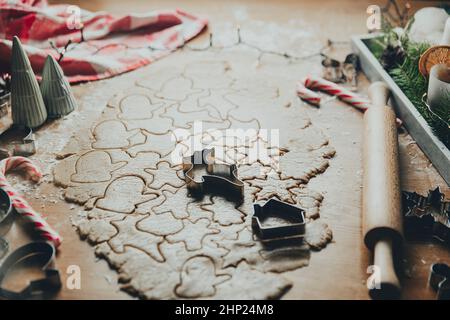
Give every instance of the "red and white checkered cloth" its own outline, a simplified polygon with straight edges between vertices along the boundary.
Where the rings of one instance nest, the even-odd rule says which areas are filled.
[[[161,11],[117,16],[103,12],[94,13],[84,10],[80,10],[78,15],[74,14],[74,7],[67,5],[48,5],[46,0],[0,0],[0,73],[9,72],[12,41],[12,37],[16,35],[20,38],[29,57],[35,73],[40,74],[47,55],[51,53],[56,59],[60,58],[58,53],[51,45],[51,41],[60,50],[71,40],[72,42],[60,63],[70,83],[97,80],[109,77],[141,67],[169,53],[200,33],[208,23],[207,19],[198,18],[180,10],[170,11]],[[83,25],[82,31],[72,27]]]

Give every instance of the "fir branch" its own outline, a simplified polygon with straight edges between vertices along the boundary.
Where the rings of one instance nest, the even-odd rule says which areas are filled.
[[[420,73],[418,63],[420,56],[430,47],[426,44],[419,44],[407,42],[406,56],[404,62],[396,67],[389,71],[389,73],[393,79],[408,98],[421,114],[442,142],[450,149],[450,129],[448,125],[448,120],[450,119],[450,104],[445,105],[438,109],[431,112],[425,103],[422,99],[423,95],[427,92],[427,81]]]

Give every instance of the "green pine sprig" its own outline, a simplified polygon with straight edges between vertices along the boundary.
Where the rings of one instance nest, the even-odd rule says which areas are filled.
[[[385,25],[383,36],[369,40],[367,46],[379,61],[384,51],[389,45],[398,45],[402,47],[405,53],[403,61],[397,62],[390,70],[386,70],[427,122],[430,126],[438,138],[443,142],[446,147],[450,149],[450,96],[448,97],[449,103],[445,104],[436,110],[431,111],[424,102],[422,98],[427,91],[428,82],[422,75],[419,70],[418,63],[420,57],[430,46],[425,43],[415,43],[410,41],[407,32],[409,28],[406,26],[406,32],[399,37],[397,33],[389,25]]]

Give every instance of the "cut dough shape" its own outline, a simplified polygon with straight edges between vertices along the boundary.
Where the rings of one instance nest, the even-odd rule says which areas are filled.
[[[54,167],[52,171],[54,176],[53,182],[56,186],[60,186],[64,188],[68,188],[69,186],[73,185],[71,177],[75,172],[75,165],[79,158],[79,156],[75,154],[67,157],[58,162]]]
[[[230,275],[216,275],[216,271],[214,263],[210,258],[202,256],[198,257],[194,257],[186,261],[181,272],[181,283],[176,288],[176,294],[183,298],[196,298],[213,296],[216,290],[215,287],[218,284],[230,279]]]
[[[169,212],[166,212],[161,214],[153,214],[142,220],[137,224],[137,228],[143,231],[152,233],[159,236],[165,236],[177,233],[183,229],[183,224],[181,220],[177,219]]]
[[[192,251],[201,249],[203,240],[207,235],[211,234],[215,234],[221,232],[217,229],[209,228],[211,222],[206,219],[200,219],[194,223],[186,219],[182,221],[184,226],[182,230],[176,234],[167,236],[167,240],[171,242],[184,242],[186,246],[187,250]]]
[[[94,128],[93,135],[96,141],[91,145],[96,149],[105,149],[124,148],[130,146],[130,138],[134,135],[139,134],[139,130],[128,131],[124,124],[122,122],[114,120],[109,120],[100,123]]]
[[[224,89],[208,89],[209,94],[207,96],[203,96],[198,99],[198,105],[203,108],[207,108],[217,106],[219,106],[218,110],[222,119],[227,119],[229,113],[233,110],[238,108],[238,106],[232,103],[223,96],[229,93],[231,89],[228,88]]]
[[[202,119],[202,124],[207,123],[212,123],[212,125],[219,126],[223,123],[223,119],[213,117],[213,113],[207,109],[202,109],[197,111],[185,112],[181,111],[181,104],[174,104],[166,109],[165,113],[162,117],[171,119],[174,126],[178,128],[183,128],[188,129],[192,127],[194,123],[200,119]]]
[[[275,272],[279,273],[296,269],[309,265],[310,251],[308,245],[304,244],[301,240],[274,245],[268,244],[265,245],[254,239],[252,231],[247,227],[239,232],[239,236],[237,240],[221,241],[220,245],[229,251],[223,258],[223,267],[237,266],[243,260],[252,267],[263,272]]]
[[[140,152],[145,153],[150,151],[157,150],[157,153],[163,157],[171,153],[175,149],[176,141],[175,137],[171,131],[169,133],[161,135],[156,135],[148,133],[145,134],[145,143],[135,145],[127,149],[128,154],[132,157],[136,157]]]
[[[187,207],[188,203],[192,201],[188,196],[188,192],[186,188],[178,188],[175,193],[165,190],[162,191],[162,196],[165,200],[161,204],[156,206],[152,208],[155,213],[171,212],[173,216],[179,219],[188,218]]]
[[[71,181],[75,182],[84,183],[93,182],[91,183],[100,182],[105,182],[111,180],[112,176],[112,172],[122,167],[127,164],[125,162],[117,163],[112,163],[112,159],[108,153],[103,151],[92,151],[84,154],[78,159],[75,166],[76,172],[71,177]]]
[[[153,91],[160,91],[163,86],[166,82],[182,73],[181,67],[171,65],[166,67],[158,68],[154,65],[150,65],[150,71],[146,77],[142,79],[136,81],[136,84],[142,87],[147,88]]]
[[[169,185],[176,188],[182,187],[185,183],[183,179],[179,177],[182,176],[182,170],[178,168],[172,168],[170,164],[166,160],[158,163],[156,169],[146,169],[144,170],[154,176],[153,182],[147,186],[152,189],[157,190],[161,189],[165,185]]]
[[[209,220],[212,221],[213,212],[203,209],[202,206],[206,204],[212,204],[212,202],[209,197],[205,197],[199,201],[193,201],[187,204],[186,211],[188,215],[188,217],[187,217],[191,222],[195,222],[200,219],[204,218]]]
[[[324,146],[316,150],[300,152],[302,151],[291,151],[280,157],[280,169],[282,178],[293,178],[299,180],[303,183],[307,183],[311,178],[325,171],[329,165],[329,159],[335,155],[335,149],[329,146]]]
[[[256,178],[263,180],[267,177],[267,172],[270,171],[270,167],[263,166],[258,162],[256,162],[252,164],[247,164],[239,166],[238,171],[240,180],[252,180]]]
[[[142,252],[142,250],[129,246],[125,247],[123,252],[119,253],[113,251],[107,243],[102,243],[96,247],[96,255],[107,259],[114,268],[118,270],[119,274],[119,280],[122,284],[122,290],[146,299],[167,299],[174,298],[174,289],[180,280],[179,271],[173,267],[168,263],[161,263],[157,262],[150,256]]]
[[[157,236],[147,232],[143,232],[137,229],[136,228],[136,224],[144,218],[139,215],[130,215],[121,221],[114,221],[110,222],[118,229],[118,232],[109,242],[112,249],[117,252],[123,252],[125,246],[130,246],[141,250],[149,255],[158,262],[162,262],[165,260],[160,251],[158,245],[163,242],[163,237]]]
[[[301,183],[293,179],[282,179],[277,175],[268,175],[265,180],[260,179],[256,179],[249,181],[250,185],[259,188],[259,189],[255,194],[257,200],[268,200],[273,197],[275,197],[281,201],[290,203],[294,203],[292,193],[288,190],[299,185]]]
[[[217,293],[214,297],[217,299],[229,299],[233,297],[239,297],[239,299],[257,300],[264,299],[276,299],[282,296],[292,285],[292,283],[284,278],[270,273],[264,273],[250,268],[245,262],[241,262],[236,268],[232,268],[231,279],[216,286]]]
[[[226,226],[234,224],[242,224],[244,221],[245,214],[233,205],[229,201],[225,199],[220,197],[214,196],[211,204],[207,204],[200,206],[204,209],[213,212],[213,221],[218,223],[221,225]]]
[[[125,176],[116,179],[110,184],[106,190],[105,196],[97,201],[97,207],[107,210],[125,213],[132,213],[135,209],[137,204],[156,198],[158,196],[154,194],[144,194],[145,187],[145,183],[142,178],[135,176]]]
[[[124,97],[120,102],[120,111],[119,118],[126,120],[133,120],[150,119],[154,116],[153,112],[158,109],[165,105],[162,103],[153,103],[149,97],[142,95],[135,94]]]
[[[109,182],[101,182],[97,183],[87,183],[76,185],[71,186],[66,189],[64,193],[64,196],[67,201],[73,202],[79,204],[85,204],[90,201],[93,202],[99,197],[104,196],[105,191],[109,184]]]
[[[85,220],[80,223],[77,227],[81,237],[87,237],[91,243],[101,243],[99,242],[107,241],[117,234],[117,230],[107,221],[103,220]]]
[[[121,168],[114,172],[114,176],[137,175],[145,179],[146,184],[151,183],[153,179],[152,175],[144,170],[150,168],[156,169],[157,163],[161,160],[160,155],[154,152],[142,152],[144,153],[139,153],[136,157],[132,158],[128,157],[126,165],[122,166]]]
[[[129,119],[123,120],[129,130],[137,130],[139,129],[151,134],[157,135],[161,135],[168,134],[172,126],[172,121],[170,118],[166,118],[162,117],[164,114],[166,108],[161,108],[154,110],[152,118],[146,119]]]
[[[182,101],[186,99],[190,95],[201,92],[201,90],[193,89],[193,81],[185,77],[180,76],[171,79],[166,82],[162,87],[161,91],[157,92],[156,95],[159,98],[169,100],[178,101]]]
[[[298,206],[305,210],[305,217],[312,219],[318,219],[320,216],[320,207],[323,200],[323,195],[319,193],[308,188],[295,188],[290,190],[294,195],[296,202]]]

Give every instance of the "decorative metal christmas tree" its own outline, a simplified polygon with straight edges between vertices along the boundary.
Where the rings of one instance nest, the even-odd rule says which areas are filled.
[[[13,122],[15,124],[27,126],[31,128],[35,128],[40,126],[46,121],[47,113],[39,86],[29,60],[18,37],[14,36],[13,41],[11,63],[11,106]]]
[[[74,110],[76,106],[76,101],[73,95],[69,84],[61,68],[54,58],[49,55],[46,60],[42,74],[41,91],[47,109],[48,117],[53,118],[57,118],[68,114]]]

